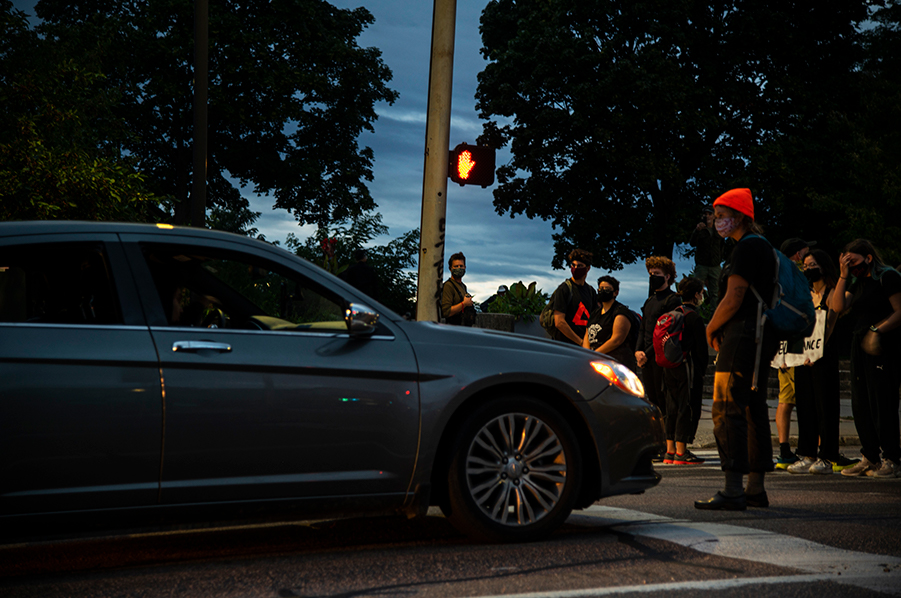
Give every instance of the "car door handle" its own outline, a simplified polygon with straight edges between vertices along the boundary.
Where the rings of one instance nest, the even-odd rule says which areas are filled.
[[[186,352],[196,352],[205,350],[225,353],[226,352],[231,352],[232,348],[229,344],[205,341],[178,341],[173,343],[172,348],[173,352],[185,351]]]

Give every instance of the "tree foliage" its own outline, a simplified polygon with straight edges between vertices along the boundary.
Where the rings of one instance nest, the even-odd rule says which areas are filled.
[[[481,30],[486,67],[479,76],[478,109],[486,122],[481,142],[500,147],[509,144],[513,160],[499,168],[494,200],[497,211],[549,219],[555,225],[555,267],[573,245],[594,251],[598,265],[613,270],[651,254],[672,255],[674,243],[686,241],[701,207],[730,187],[752,187],[759,221],[772,226],[774,242],[788,236],[836,239],[851,230],[842,227],[842,211],[859,211],[854,231],[873,237],[872,211],[894,192],[883,185],[876,195],[869,194],[886,177],[888,161],[881,165],[872,156],[884,154],[886,133],[864,122],[872,118],[866,104],[888,98],[871,61],[883,55],[874,42],[884,33],[874,32],[867,47],[857,29],[875,3],[862,0],[547,0],[540,2],[491,0],[482,15]]]
[[[419,250],[419,229],[414,229],[391,241],[386,245],[365,247],[370,265],[374,270],[379,280],[379,301],[401,315],[413,312],[417,289],[417,274],[410,269],[416,269]],[[290,233],[286,246],[298,255],[333,272],[342,270],[353,263],[353,251],[362,248],[373,239],[388,234],[388,227],[382,224],[380,213],[368,214],[336,226],[318,228],[316,233],[302,242]],[[333,240],[333,255],[326,256],[323,251],[323,241]],[[323,263],[327,257],[328,263]]]
[[[8,0],[0,3],[0,160],[0,220],[50,219],[118,220],[143,221],[160,200],[149,191],[144,178],[131,160],[120,152],[119,143],[128,137],[128,130],[112,113],[117,97],[95,65],[81,57],[70,57],[57,46],[41,40],[29,28],[24,14],[14,9]]]
[[[377,118],[373,105],[380,101],[393,102],[397,94],[385,85],[392,75],[375,48],[360,48],[355,40],[374,19],[366,9],[342,10],[320,0],[274,0],[266,3],[226,0],[212,0],[209,9],[209,57],[208,206],[221,223],[246,228],[255,216],[233,181],[274,197],[275,207],[289,210],[299,222],[321,225],[359,215],[376,207],[365,184],[372,179],[372,149],[358,146],[357,139]],[[177,223],[185,222],[192,170],[194,3],[190,0],[156,0],[152,2],[128,2],[121,0],[41,0],[36,7],[43,35],[69,47],[72,53],[94,55],[110,86],[122,94],[116,113],[128,123],[135,136],[122,141],[121,149],[134,157],[157,193],[174,198],[172,208]]]

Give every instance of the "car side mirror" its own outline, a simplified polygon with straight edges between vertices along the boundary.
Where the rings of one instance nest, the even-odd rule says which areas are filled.
[[[379,315],[373,308],[361,303],[349,303],[345,310],[345,322],[351,336],[370,336],[375,330]]]

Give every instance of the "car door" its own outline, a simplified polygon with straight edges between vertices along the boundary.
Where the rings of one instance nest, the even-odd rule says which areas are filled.
[[[153,337],[160,355],[165,392],[165,441],[162,477],[162,501],[166,504],[358,495],[402,495],[407,491],[416,454],[419,429],[419,399],[416,362],[409,343],[386,322],[373,336],[363,339],[350,337],[343,320],[343,299],[325,274],[272,251],[241,244],[172,235],[126,236],[126,250],[142,290]]]
[[[162,429],[162,406],[158,359],[125,260],[115,234],[58,234],[0,238],[0,515],[153,505],[158,500]]]

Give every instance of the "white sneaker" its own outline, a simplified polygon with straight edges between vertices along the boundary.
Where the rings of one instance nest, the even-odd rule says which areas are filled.
[[[879,478],[888,478],[901,477],[901,464],[892,461],[888,459],[883,459],[880,467],[876,471],[871,470],[866,473],[868,475]]]
[[[814,464],[810,466],[809,473],[814,474],[833,474],[833,462],[820,458]]]
[[[879,463],[875,464],[871,462],[864,456],[863,456],[860,462],[853,466],[842,470],[841,473],[843,476],[856,477],[867,475],[869,475],[870,470],[874,472],[879,469]]]
[[[810,457],[802,456],[798,456],[800,457],[798,461],[788,466],[787,471],[793,474],[804,474],[811,473],[810,469],[816,462],[816,460]]]

